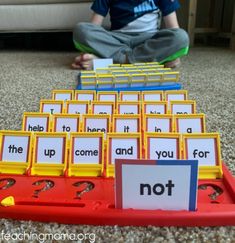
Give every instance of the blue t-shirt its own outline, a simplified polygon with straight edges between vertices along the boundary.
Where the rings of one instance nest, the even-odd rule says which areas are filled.
[[[179,4],[178,0],[95,0],[91,7],[94,12],[101,15],[105,17],[109,11],[110,15],[111,25],[111,30],[117,30],[122,28],[131,22],[135,20],[148,13],[155,12],[153,11],[160,10],[163,16],[165,16],[173,12],[179,8]]]

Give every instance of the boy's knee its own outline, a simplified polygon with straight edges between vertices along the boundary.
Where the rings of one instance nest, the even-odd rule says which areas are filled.
[[[77,24],[76,25],[73,31],[73,38],[75,41],[82,42],[87,39],[87,35],[88,36],[90,31],[88,31],[89,28],[87,27],[91,24],[89,23],[81,22]]]
[[[187,32],[183,29],[179,28],[180,29],[174,29],[175,34],[174,35],[174,44],[180,47],[181,48],[188,47],[189,45],[189,37]]]

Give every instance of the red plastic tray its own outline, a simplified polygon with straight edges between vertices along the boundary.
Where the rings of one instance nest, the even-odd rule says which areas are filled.
[[[61,178],[55,177],[44,177],[22,176],[0,175],[0,201],[9,196],[13,196],[15,200],[15,206],[5,207],[0,205],[0,212],[1,218],[8,218],[20,220],[29,220],[47,222],[54,222],[70,224],[111,225],[127,225],[144,226],[148,225],[161,226],[212,226],[235,225],[235,179],[223,164],[224,175],[223,179],[211,180],[199,180],[198,198],[197,211],[193,212],[185,211],[142,210],[127,209],[123,210],[115,208],[114,195],[114,178],[73,178],[65,177]],[[51,188],[46,188],[44,180],[50,180],[55,185]],[[7,184],[6,178],[15,179],[15,185]],[[35,185],[34,183],[43,179],[42,182]],[[72,185],[77,182],[77,186]]]

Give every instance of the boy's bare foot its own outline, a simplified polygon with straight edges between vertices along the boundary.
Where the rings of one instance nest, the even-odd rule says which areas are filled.
[[[164,67],[169,68],[175,68],[179,67],[181,63],[180,58],[178,58],[174,60],[169,62],[164,63]]]
[[[72,63],[72,68],[77,69],[92,70],[93,68],[93,60],[98,58],[98,57],[92,54],[84,53],[86,54],[82,54],[76,57],[73,64]]]

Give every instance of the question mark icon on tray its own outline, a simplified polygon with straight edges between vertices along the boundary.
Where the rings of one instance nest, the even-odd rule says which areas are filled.
[[[209,199],[210,197],[211,203],[219,203],[217,199],[220,199],[221,201],[221,198],[217,198],[222,194],[223,194],[223,189],[222,189],[218,186],[214,184],[208,183],[204,183],[206,184],[202,184],[198,186],[198,189],[201,190],[207,190],[208,195]]]
[[[0,190],[5,190],[11,187],[15,184],[15,180],[11,178],[2,178],[4,179],[0,179]]]
[[[41,186],[40,185],[44,184],[43,188],[35,190],[33,196],[33,197],[38,198],[39,194],[40,193],[44,191],[50,190],[50,189],[54,187],[54,182],[51,180],[39,180],[35,182],[31,185],[37,186]]]
[[[93,183],[89,181],[78,181],[80,182],[76,182],[72,185],[79,188],[80,188],[80,190],[76,192],[76,196],[75,199],[81,199],[81,197],[83,194],[88,192],[94,189],[95,186],[94,183]]]

